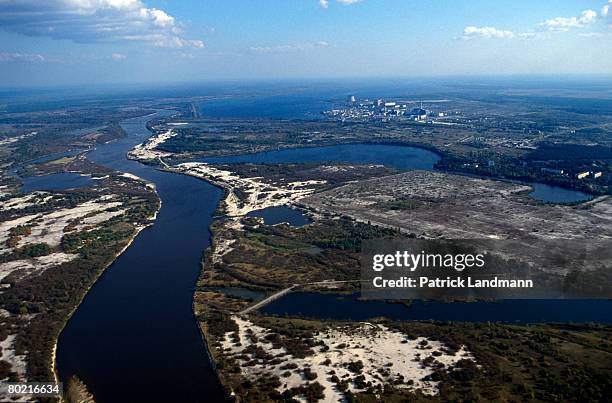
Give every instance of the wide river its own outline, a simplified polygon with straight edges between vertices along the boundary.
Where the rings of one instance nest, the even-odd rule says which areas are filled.
[[[130,119],[122,124],[129,137],[102,146],[88,154],[88,158],[103,165],[139,176],[155,184],[163,205],[154,225],[142,231],[129,248],[106,270],[87,295],[60,335],[57,354],[57,368],[62,382],[75,374],[86,384],[95,397],[97,403],[114,402],[176,402],[219,401],[223,399],[223,393],[211,366],[192,311],[192,301],[194,286],[199,274],[201,253],[210,243],[209,225],[214,211],[222,195],[221,190],[199,179],[168,173],[126,159],[126,152],[151,135],[144,125],[151,117]]]
[[[126,138],[103,145],[88,154],[88,158],[102,165],[139,176],[155,184],[163,205],[154,225],[144,230],[133,243],[103,274],[89,292],[58,338],[57,369],[61,380],[65,382],[71,375],[77,375],[89,388],[98,403],[147,401],[152,402],[213,402],[223,400],[223,394],[208,358],[192,310],[192,300],[195,283],[199,274],[201,253],[210,245],[209,225],[222,195],[221,190],[199,179],[165,172],[126,159],[126,153],[134,146],[146,140],[152,134],[145,128],[150,116],[124,121],[122,126],[128,134]],[[436,154],[418,148],[377,145],[343,145],[334,147],[289,150],[209,160],[219,162],[285,162],[332,161],[371,163],[384,163],[403,169],[431,169],[438,158]],[[286,305],[279,300],[275,306],[281,312]],[[75,178],[64,178],[68,184]],[[33,187],[44,188],[44,183]]]

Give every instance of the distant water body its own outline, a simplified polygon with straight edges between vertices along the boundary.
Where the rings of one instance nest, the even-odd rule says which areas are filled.
[[[224,157],[212,157],[200,159],[201,162],[230,164],[235,163],[336,163],[359,164],[370,164],[385,165],[403,170],[426,169],[433,169],[434,165],[440,158],[436,153],[420,148],[406,146],[373,144],[344,144],[324,147],[304,147]]]
[[[223,157],[209,157],[200,159],[201,162],[226,164],[239,163],[332,163],[375,164],[387,165],[402,170],[409,170],[420,169],[431,170],[440,158],[436,153],[420,148],[398,145],[368,144],[347,144],[323,147],[307,147],[286,149],[264,152]],[[552,186],[541,183],[527,182],[534,190],[528,195],[537,200],[553,203],[571,203],[590,200],[592,196],[585,193],[556,186]]]
[[[261,309],[263,313],[282,316],[286,315],[322,319],[363,321],[377,317],[384,317],[394,320],[427,320],[473,322],[539,323],[546,322],[565,322],[584,323],[589,322],[612,323],[612,300],[507,300],[495,302],[476,302],[464,303],[458,302],[450,303],[435,301],[412,301],[409,305],[388,303],[384,301],[359,301],[359,294],[346,295],[318,294],[301,292],[285,295]]]
[[[572,190],[555,186],[548,185],[541,183],[530,183],[533,187],[533,191],[528,195],[531,197],[538,200],[551,203],[572,203],[586,201],[593,199],[593,196],[590,195],[583,192]]]
[[[251,97],[215,100],[203,102],[199,104],[199,111],[202,116],[207,117],[221,118],[262,119],[266,118],[273,119],[323,119],[322,112],[331,109],[334,104],[332,101],[322,100],[318,95],[278,95],[280,96]]]
[[[56,173],[40,176],[33,176],[18,179],[22,182],[22,186],[21,190],[24,192],[39,191],[57,191],[91,186],[94,181],[91,176],[77,173]]]
[[[252,217],[258,217],[263,219],[266,225],[275,225],[285,223],[295,227],[302,227],[313,222],[303,213],[299,210],[286,206],[273,206],[275,207],[270,207],[248,213],[247,216]]]
[[[221,96],[223,90],[219,92],[217,98],[197,103],[201,116],[214,118],[261,119],[306,119],[310,120],[323,118],[322,112],[345,102],[348,95],[357,95],[359,99],[370,98],[370,99],[394,97],[407,98],[406,94],[412,94],[414,99],[435,99],[441,97],[438,91],[442,83],[435,81],[426,83],[403,80],[384,80],[371,82],[355,81],[322,84],[304,83],[283,84],[271,83],[249,86],[247,92],[230,86],[224,90],[232,92],[232,96]],[[228,157],[202,159],[203,162],[220,163],[245,162],[262,163],[290,163],[331,161],[335,162],[384,164],[400,169],[431,169],[439,158],[436,154],[419,148],[389,145],[369,145],[357,144],[328,147],[300,148]],[[593,199],[586,193],[540,183],[528,183],[535,188],[529,195],[536,200],[553,203],[571,203]],[[34,179],[26,179],[32,183],[23,190],[61,190],[62,184],[51,187],[48,181],[42,181],[48,189],[37,187],[38,181]],[[98,127],[74,131],[75,134],[95,131]],[[92,182],[74,180],[74,183],[86,186]],[[65,179],[58,177],[61,182]]]

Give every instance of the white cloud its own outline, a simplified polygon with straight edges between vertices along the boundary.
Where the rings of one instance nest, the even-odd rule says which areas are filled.
[[[582,28],[593,23],[597,20],[598,15],[596,11],[588,9],[590,10],[584,10],[579,17],[558,17],[550,19],[538,24],[541,27],[553,31],[568,31],[573,28]]]
[[[612,28],[612,0],[608,0],[607,4],[603,6],[599,14],[595,11],[590,9],[584,10],[579,16],[569,17],[558,17],[552,18],[537,24],[537,29],[535,31],[513,33],[512,31],[499,30],[490,26],[479,27],[473,26],[466,27],[460,39],[470,39],[479,37],[484,38],[489,38],[506,39],[517,38],[526,40],[530,39],[545,38],[550,36],[550,32],[566,32],[576,28],[583,28],[594,24],[602,20],[607,21]],[[605,36],[607,34],[592,32],[578,35],[582,37],[596,37]]]
[[[491,39],[510,39],[514,37],[514,32],[506,30],[501,30],[491,26],[475,27],[477,26],[468,26],[464,28],[463,35],[460,37],[463,39],[484,38]]]
[[[605,36],[605,34],[600,32],[590,32],[588,33],[579,33],[578,36],[581,37],[590,38],[601,37]]]
[[[204,42],[200,40],[191,40],[183,39],[177,36],[167,36],[161,35],[154,37],[150,38],[150,40],[155,46],[165,48],[182,48],[187,47],[204,48]]]
[[[114,61],[121,61],[126,59],[126,56],[122,54],[118,53],[113,53],[112,52],[111,57]]]
[[[0,29],[30,36],[44,36],[56,39],[64,39],[82,43],[136,41],[164,47],[203,47],[203,41],[184,38],[182,26],[176,19],[160,9],[146,7],[142,0],[0,0]]]
[[[39,54],[20,53],[16,53],[0,52],[0,63],[11,62],[43,62],[46,60],[45,57]]]
[[[303,51],[310,50],[318,48],[326,48],[331,45],[326,41],[318,41],[318,42],[303,44],[289,44],[273,46],[258,46],[248,48],[252,52],[260,54],[269,54],[290,53]]]
[[[286,53],[298,51],[302,48],[297,45],[278,45],[276,46],[260,46],[250,47],[250,50],[255,53],[263,54],[282,53]]]
[[[607,4],[602,7],[601,14],[602,18],[605,18],[612,17],[612,0],[610,0]]]
[[[363,1],[361,0],[336,0],[336,2],[346,5],[351,5]],[[319,0],[319,6],[325,9],[327,9],[329,6],[329,0]]]
[[[192,53],[186,52],[178,52],[177,54],[180,58],[187,59],[194,59],[195,57]]]

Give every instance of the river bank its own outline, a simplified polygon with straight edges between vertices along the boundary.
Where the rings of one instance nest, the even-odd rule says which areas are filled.
[[[1,206],[3,231],[2,288],[1,298],[2,327],[8,333],[7,344],[3,345],[3,377],[21,382],[32,381],[48,382],[59,377],[56,371],[58,340],[69,319],[78,308],[88,292],[117,257],[124,252],[143,229],[151,224],[162,205],[154,188],[137,177],[127,177],[99,166],[85,163],[79,159],[80,172],[95,175],[99,178],[88,187],[73,188],[74,183],[68,180],[55,190],[49,191],[45,180],[54,181],[54,176],[45,176],[31,192],[14,191],[6,195]],[[61,164],[75,162],[60,159]],[[66,167],[57,163],[59,170]],[[9,396],[1,395],[0,401]]]
[[[153,225],[162,206],[162,202],[156,191],[155,193],[158,201],[157,207],[149,217],[149,223],[135,228],[135,230],[125,245],[108,260],[97,272],[92,282],[89,284],[80,297],[78,302],[66,317],[53,342],[52,357],[50,365],[50,369],[54,376],[54,381],[59,384],[60,380],[56,366],[57,358],[57,347],[59,338],[67,323],[77,310],[91,289],[103,274],[116,260],[120,256],[128,249],[143,230]],[[131,178],[144,182],[148,185],[152,185],[138,176],[132,175]],[[151,187],[155,192],[155,187]]]
[[[127,152],[152,135],[146,126],[151,116],[122,122],[122,126],[128,134],[127,138],[100,147],[88,155],[89,159],[101,165],[138,176],[154,184],[162,203],[154,225],[134,239],[131,245],[110,266],[92,287],[61,333],[58,343],[56,367],[60,380],[65,381],[75,374],[99,402],[131,402],[145,399],[152,402],[176,399],[187,402],[197,402],[204,396],[219,400],[224,396],[214,372],[193,313],[193,288],[199,272],[201,254],[210,241],[207,228],[221,196],[221,190],[199,179],[162,171],[126,158]],[[162,364],[159,360],[159,352],[166,356]],[[149,388],[154,383],[158,388]]]

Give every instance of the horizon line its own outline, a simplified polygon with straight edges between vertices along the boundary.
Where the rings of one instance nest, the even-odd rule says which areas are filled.
[[[528,74],[463,74],[392,76],[359,76],[337,77],[332,76],[312,77],[288,77],[268,78],[262,77],[246,78],[221,78],[176,80],[160,81],[156,80],[146,81],[114,81],[94,83],[89,82],[46,84],[0,85],[0,92],[4,92],[24,90],[38,90],[69,89],[78,88],[83,90],[101,88],[109,88],[121,86],[136,87],[160,88],[187,85],[213,85],[260,84],[279,83],[288,84],[309,83],[314,84],[345,83],[359,81],[392,81],[403,80],[407,82],[422,80],[429,81],[439,80],[443,81],[450,80],[500,80],[517,79],[530,80],[537,79],[572,80],[576,81],[585,80],[594,80],[598,81],[609,80],[612,84],[612,73],[559,73],[537,74],[526,73]]]

